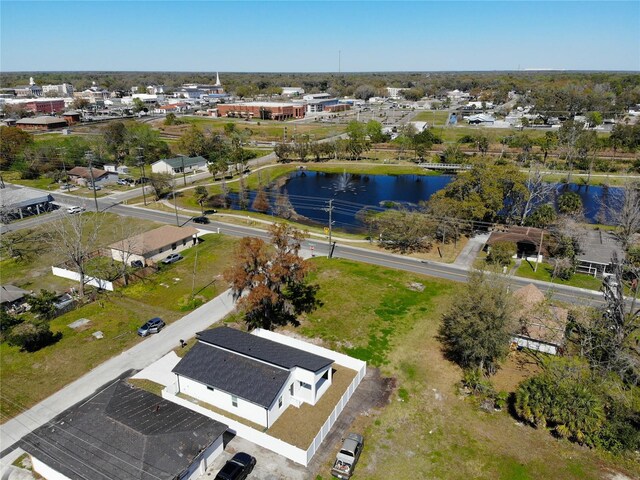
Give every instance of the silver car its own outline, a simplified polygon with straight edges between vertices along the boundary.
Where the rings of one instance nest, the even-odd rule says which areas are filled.
[[[147,322],[141,327],[137,331],[138,335],[144,337],[150,334],[159,333],[164,326],[165,326],[165,322],[159,317],[155,317]]]

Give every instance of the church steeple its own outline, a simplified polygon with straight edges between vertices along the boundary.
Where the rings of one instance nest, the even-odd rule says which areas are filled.
[[[216,72],[216,81],[215,86],[221,86],[221,82],[220,81],[218,72]]]

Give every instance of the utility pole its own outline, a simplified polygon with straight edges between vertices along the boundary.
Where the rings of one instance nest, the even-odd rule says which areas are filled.
[[[138,153],[137,159],[139,167],[140,167],[141,171],[141,179],[142,191],[144,204],[146,207],[147,203],[146,201],[145,186],[145,178],[144,163],[143,158],[144,160],[143,154],[142,156],[143,147],[137,147]]]
[[[57,152],[63,167],[63,177],[65,184],[65,187],[68,192],[68,187],[66,187],[67,183],[68,185],[68,180],[66,170],[66,164],[64,159],[64,155],[61,153],[65,150],[61,147],[59,147],[55,149]]]
[[[96,188],[95,181],[92,168],[93,157],[93,153],[91,152],[87,152],[86,157],[88,161],[91,182],[91,186],[93,193],[96,211],[97,212],[99,212],[99,208],[98,206]]]
[[[184,162],[184,156],[181,156],[182,169],[183,177],[184,186],[186,187],[187,186],[186,177]]]
[[[543,240],[543,237],[544,229],[541,229],[541,233],[539,246],[534,269],[534,272],[538,271],[537,270],[540,259],[541,252]]]
[[[180,227],[179,220],[177,206],[175,192],[175,176],[172,182],[172,186],[173,200],[175,212],[176,220],[176,226]]]
[[[332,220],[333,204],[333,199],[330,199],[328,208],[324,209],[324,211],[328,212],[329,218],[328,235],[329,253],[329,257],[327,258],[331,258],[332,233],[332,226],[333,222]]]

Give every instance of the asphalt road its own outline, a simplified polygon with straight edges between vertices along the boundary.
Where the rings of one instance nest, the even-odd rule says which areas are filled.
[[[334,257],[341,258],[408,271],[416,273],[456,281],[467,282],[469,273],[465,268],[449,264],[424,261],[387,252],[378,252],[363,248],[339,244],[334,251]],[[602,305],[602,293],[594,291],[511,276],[507,280],[514,289],[531,283],[539,287],[544,293],[550,292],[556,300],[579,305]],[[183,225],[189,222],[192,217],[178,214],[176,222],[176,213],[145,209],[140,207],[122,205],[118,203],[128,191],[98,200],[100,210],[122,215],[164,223]],[[264,230],[245,226],[227,224],[213,220],[209,225],[194,225],[198,228],[237,237],[254,236],[268,240],[269,236]],[[66,194],[53,194],[56,202],[72,205],[86,205],[86,200]],[[327,242],[308,239],[307,246],[313,245],[317,255],[327,255],[330,249]],[[136,189],[135,197],[139,195],[140,190]]]

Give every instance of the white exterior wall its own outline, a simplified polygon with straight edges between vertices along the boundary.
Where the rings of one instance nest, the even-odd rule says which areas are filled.
[[[182,376],[178,376],[178,380],[180,392],[244,418],[254,423],[267,427],[267,410],[260,406],[247,401],[238,396],[238,407],[233,407],[231,394],[218,389],[208,390],[206,385],[192,380]]]
[[[167,173],[172,174],[174,173],[172,168],[165,162],[161,160],[151,165],[152,172],[155,173]]]
[[[553,355],[557,355],[557,346],[548,344],[530,339],[521,337],[513,337],[512,341],[516,342],[519,347],[521,347],[530,349]]]
[[[172,248],[173,243],[163,247],[152,252],[148,252],[147,255],[130,254],[128,260],[129,265],[135,260],[139,260],[146,264],[147,259],[154,262],[158,262],[165,258],[170,253],[178,253],[194,246],[192,237],[186,237],[186,238],[178,241],[175,248]],[[122,263],[124,257],[128,256],[120,250],[111,248],[111,258]]]
[[[32,455],[31,456],[33,470],[42,476],[47,480],[71,480],[70,478],[55,470],[44,463]]]
[[[207,469],[213,462],[223,451],[224,447],[223,442],[223,437],[222,435],[216,439],[216,441],[205,450],[202,455],[198,456],[194,461],[188,470],[179,480],[196,480],[206,473]]]

